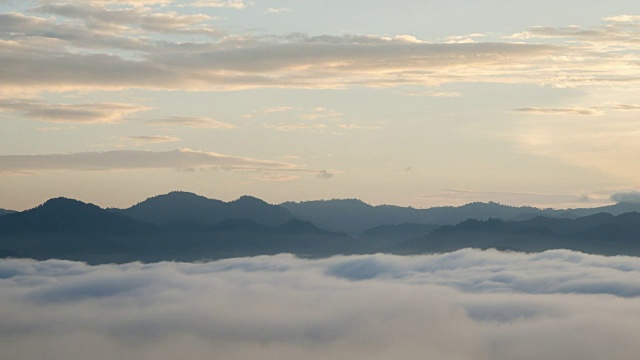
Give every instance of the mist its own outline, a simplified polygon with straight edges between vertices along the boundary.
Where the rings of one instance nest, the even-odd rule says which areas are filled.
[[[89,266],[83,263],[57,260],[41,261],[14,259],[0,260],[0,345],[5,359],[59,359],[212,359],[388,359],[392,358],[419,359],[632,359],[640,352],[640,344],[636,339],[640,329],[640,259],[632,257],[604,257],[562,250],[531,254],[466,249],[446,254],[408,257],[389,255],[342,256],[325,259],[300,259],[288,254],[223,260],[205,263],[162,263]]]

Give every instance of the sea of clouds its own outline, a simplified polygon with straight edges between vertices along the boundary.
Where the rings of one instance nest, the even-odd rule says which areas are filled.
[[[0,260],[0,347],[3,359],[307,359],[636,359],[640,351],[640,258],[596,256],[562,250],[533,254],[467,250],[444,254],[408,257],[388,255],[343,256],[326,259],[301,259],[287,255],[232,259],[205,263],[162,263],[89,266],[84,263],[65,261]]]

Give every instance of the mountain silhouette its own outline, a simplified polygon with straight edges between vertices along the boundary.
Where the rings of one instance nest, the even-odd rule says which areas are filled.
[[[403,223],[396,225],[382,225],[366,230],[356,238],[363,252],[372,253],[384,251],[388,248],[400,242],[425,236],[440,227],[436,225],[408,223]]]
[[[13,258],[24,258],[27,256],[24,256],[12,251],[3,249],[0,249],[0,259]]]
[[[254,197],[244,196],[232,202],[225,202],[208,198],[187,192],[172,192],[167,194],[151,197],[127,209],[111,209],[111,210],[128,216],[137,219],[158,224],[163,224],[186,220],[208,225],[213,225],[229,219],[241,219],[250,220],[266,226],[279,226],[295,218],[289,211],[276,205],[272,205]]]
[[[397,244],[389,251],[404,254],[446,252],[466,248],[488,248],[507,249],[530,252],[536,252],[554,249],[567,249],[591,253],[607,255],[640,255],[640,213],[634,212],[616,216],[606,213],[601,213],[574,219],[561,219],[541,217],[523,221],[506,221],[498,219],[480,220],[470,219],[453,226],[443,226],[424,237],[404,241]]]
[[[163,224],[155,224],[131,218],[121,213],[102,209],[95,205],[64,198],[54,198],[33,209],[0,217],[0,248],[8,254],[27,254],[36,259],[59,258],[97,263],[143,261],[147,262],[168,260],[189,261],[270,254],[286,252],[307,256],[326,256],[344,251],[350,252],[349,236],[320,229],[309,222],[292,219],[278,226],[270,227],[248,219],[226,219],[214,225],[206,225],[196,220],[182,219]],[[260,207],[277,210],[278,206],[271,206],[256,198],[244,197],[228,204],[227,214],[238,217],[254,217],[260,215]]]
[[[150,229],[151,225],[119,214],[110,212],[95,205],[67,198],[59,197],[47,201],[41,205],[26,211],[13,213],[0,217],[0,233],[25,232],[73,232],[96,233],[122,233],[134,231],[142,231]]]
[[[431,225],[453,225],[469,219],[486,220],[491,218],[507,220],[522,221],[538,217],[574,219],[599,213],[607,213],[615,215],[636,211],[640,212],[640,204],[626,203],[620,203],[608,206],[593,208],[559,210],[555,209],[540,209],[528,206],[517,207],[504,205],[492,202],[486,203],[476,202],[456,207],[449,206],[424,209],[386,205],[373,206],[356,199],[335,199],[329,200],[298,202],[286,202],[279,205],[289,210],[297,218],[307,220],[325,229],[344,232],[355,237],[368,229],[383,225],[396,225],[404,223],[409,223]]]
[[[419,209],[389,205],[372,206],[356,199],[348,199],[346,200],[330,200],[299,202],[287,202],[280,204],[287,209],[297,218],[308,220],[323,228],[347,233],[354,236],[359,234],[368,229],[383,225],[396,225],[404,223],[409,223],[429,225],[440,225],[455,224],[470,218],[477,219],[499,218],[508,219],[526,213],[541,215],[547,211],[529,207],[514,207],[492,203],[472,203],[457,207],[438,207],[426,209]]]
[[[0,216],[6,215],[15,212],[13,211],[4,209],[0,209]]]
[[[275,254],[285,252],[307,257],[384,252],[403,254],[415,254],[452,251],[467,247],[535,252],[563,248],[604,255],[640,255],[640,212],[630,212],[616,215],[591,209],[558,210],[510,207],[494,203],[474,203],[459,207],[417,209],[392,206],[372,206],[357,200],[335,200],[306,203],[287,203],[283,206],[306,210],[308,215],[321,214],[320,218],[335,227],[327,228],[305,218],[297,220],[283,207],[269,204],[257,198],[245,196],[231,202],[208,199],[191,193],[175,192],[148,199],[128,210],[103,209],[95,205],[67,198],[54,198],[33,209],[0,216],[0,248],[6,256],[27,255],[36,259],[56,258],[99,263],[140,261],[189,261]],[[371,223],[387,222],[364,230],[356,238],[334,229],[351,222],[353,230]],[[472,215],[479,218],[466,218],[454,224],[442,225],[404,221],[408,219],[450,221]],[[623,203],[604,208],[613,212],[634,209],[636,205]],[[524,220],[504,220],[517,212]],[[535,211],[552,214],[530,217]],[[586,216],[571,218],[577,213],[588,213]],[[503,218],[487,216],[496,213]]]

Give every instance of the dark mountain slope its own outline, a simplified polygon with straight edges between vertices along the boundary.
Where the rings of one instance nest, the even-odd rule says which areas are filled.
[[[249,196],[243,196],[238,199],[228,203],[228,219],[247,219],[268,226],[277,226],[282,225],[296,218],[286,209],[277,205],[268,204],[267,202],[257,198]]]
[[[388,205],[372,206],[356,199],[339,199],[335,200],[308,201],[304,202],[285,202],[280,205],[286,208],[297,218],[307,220],[323,228],[347,233],[353,236],[360,234],[365,230],[382,225],[396,225],[404,223],[447,225],[457,224],[468,219],[486,220],[490,218],[517,221],[530,220],[540,216],[561,219],[573,219],[603,213],[615,215],[636,211],[640,212],[640,204],[622,203],[596,208],[572,209],[565,210],[549,209],[540,209],[526,206],[518,207],[503,205],[492,202],[486,203],[477,202],[457,207],[437,207],[425,209],[418,209]]]
[[[10,214],[15,212],[11,210],[1,209],[0,210],[0,216],[1,216],[5,215]]]
[[[154,227],[150,224],[102,209],[97,206],[76,200],[64,198],[54,198],[35,208],[21,212],[13,213],[0,217],[0,234],[8,234],[17,232],[36,233],[49,233],[53,232],[66,233],[99,233],[116,234],[147,231]]]
[[[390,252],[408,254],[452,251],[464,248],[492,248],[536,252],[552,249],[566,249],[606,255],[640,255],[640,213],[632,213],[615,216],[602,213],[576,219],[555,219],[540,217],[525,221],[509,222],[496,219],[491,219],[486,221],[468,220],[454,226],[443,226],[425,237],[401,242],[391,248]]]
[[[276,205],[272,205],[254,197],[244,196],[234,201],[228,203],[218,200],[211,199],[186,192],[173,192],[152,197],[127,209],[120,210],[116,209],[111,210],[133,218],[158,224],[163,224],[186,220],[207,225],[213,225],[228,219],[241,219],[250,220],[268,226],[279,226],[294,218],[289,211]]]
[[[323,228],[347,233],[353,236],[360,234],[365,230],[382,225],[396,225],[404,223],[427,224],[445,225],[450,224],[455,224],[470,218],[479,219],[497,218],[508,219],[526,213],[544,214],[546,210],[542,210],[530,207],[514,207],[491,203],[473,203],[458,207],[440,207],[425,209],[418,209],[388,205],[372,206],[354,198],[345,200],[330,200],[302,202],[287,202],[280,205],[286,208],[297,218],[305,219]]]
[[[406,240],[413,239],[425,236],[440,226],[434,225],[406,223],[395,225],[382,225],[366,230],[355,239],[360,245],[362,252],[373,253],[383,251],[389,247]]]
[[[48,259],[55,258],[85,261],[92,263],[143,261],[147,262],[172,260],[185,261],[271,254],[286,252],[307,256],[325,256],[353,251],[352,239],[343,234],[334,233],[317,228],[311,223],[293,219],[277,227],[269,227],[247,219],[227,219],[215,225],[207,225],[187,219],[160,225],[144,222],[88,204],[76,200],[56,198],[28,211],[7,215],[0,218],[0,248],[8,254],[27,254],[36,259]],[[246,198],[241,200],[252,209],[259,200]]]

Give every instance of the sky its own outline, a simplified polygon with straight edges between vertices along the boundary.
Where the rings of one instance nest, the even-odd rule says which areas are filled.
[[[640,266],[636,258],[594,256],[563,250],[531,254],[466,249],[446,254],[405,257],[381,254],[304,260],[287,254],[196,263],[129,264],[90,266],[84,263],[56,260],[5,259],[0,262],[0,343],[4,357],[17,360],[50,358],[69,359],[174,359],[178,357],[193,359],[316,359],[337,358],[349,360],[402,358],[407,359],[481,360],[534,359],[572,360],[635,359],[640,349],[637,335],[640,328]]]
[[[557,208],[596,206],[611,203],[618,193],[639,190],[640,116],[640,3],[634,1],[556,0],[347,1],[141,0],[0,0],[0,208],[24,210],[57,196],[71,197],[106,207],[128,207],[147,197],[175,190],[191,191],[212,198],[232,200],[242,195],[254,195],[272,203],[335,198],[359,198],[371,204],[393,204],[420,208],[483,201]]]

